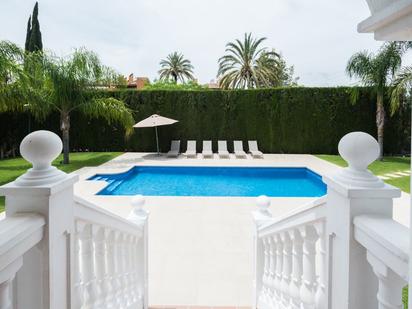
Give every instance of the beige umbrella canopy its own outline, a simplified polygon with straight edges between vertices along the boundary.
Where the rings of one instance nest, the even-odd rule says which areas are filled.
[[[165,117],[155,114],[154,114],[149,117],[135,124],[133,127],[138,128],[154,127],[155,129],[156,135],[156,139],[157,151],[159,155],[160,153],[159,149],[158,136],[157,127],[160,126],[170,125],[175,123],[179,121],[169,118]]]

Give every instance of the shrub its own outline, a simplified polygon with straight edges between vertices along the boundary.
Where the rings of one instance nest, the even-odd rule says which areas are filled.
[[[134,112],[134,118],[138,121],[155,113],[179,120],[177,124],[159,128],[159,138],[162,151],[168,150],[171,139],[180,139],[184,149],[186,139],[202,140],[257,140],[262,151],[269,153],[294,153],[333,154],[337,153],[337,146],[341,137],[350,131],[364,131],[376,136],[375,114],[376,108],[375,98],[368,88],[360,88],[359,104],[354,105],[350,103],[350,88],[343,87],[335,88],[313,88],[294,87],[258,90],[218,91],[203,90],[197,91],[159,90],[125,90],[110,92],[104,94],[122,98]],[[71,129],[71,150],[110,151],[155,151],[155,129],[148,128],[136,129],[133,135],[126,141],[122,127],[107,124],[102,120],[93,120],[73,113]],[[385,154],[399,154],[409,149],[410,115],[410,108],[406,105],[393,116],[388,116],[385,132]],[[1,114],[0,119],[0,140],[4,140],[6,136],[14,136],[16,146],[27,131],[27,114],[13,115]],[[58,132],[58,115],[53,115],[41,124],[33,124],[33,129],[45,128]],[[199,152],[201,146],[198,142]]]

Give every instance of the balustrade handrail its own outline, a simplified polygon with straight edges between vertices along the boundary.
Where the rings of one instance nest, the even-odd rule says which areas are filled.
[[[14,260],[22,255],[43,239],[43,228],[45,224],[45,220],[43,216],[32,213],[21,213],[4,219],[0,221],[0,270]]]
[[[78,196],[74,196],[75,205],[74,210],[74,217],[81,220],[96,224],[110,227],[123,232],[138,236],[142,236],[143,232],[142,227],[135,223],[122,217],[105,210],[98,206]]]
[[[304,225],[308,223],[318,221],[321,219],[326,217],[326,200],[325,196],[323,196],[302,206],[297,208],[292,211],[273,219],[269,219],[267,223],[263,224],[258,230],[258,236],[262,237],[280,232],[284,230],[287,230],[297,226]]]
[[[408,280],[409,245],[409,229],[390,218],[377,215],[361,215],[354,218],[354,239],[358,242],[388,267],[394,271],[395,273],[406,281]]]

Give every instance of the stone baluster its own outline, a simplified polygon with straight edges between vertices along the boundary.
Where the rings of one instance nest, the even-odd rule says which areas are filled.
[[[268,295],[269,289],[268,291],[269,271],[269,238],[265,236],[262,240],[263,247],[264,253],[263,272],[262,279],[262,286],[259,298],[259,303],[261,307],[265,306],[269,298],[268,299]]]
[[[84,222],[79,222],[78,226],[79,226],[80,252],[80,263],[82,283],[85,290],[83,304],[87,306],[92,306],[97,298],[97,293],[95,281],[94,264],[94,248],[93,239],[92,224]]]
[[[0,308],[3,309],[12,309],[13,307],[11,291],[12,291],[13,278],[10,278],[10,279],[3,281],[5,282],[0,283]]]
[[[94,255],[95,267],[96,287],[97,295],[95,304],[99,307],[104,306],[105,302],[106,293],[108,292],[105,285],[106,267],[106,251],[105,234],[105,230],[103,227],[95,225],[93,228],[94,242],[95,246]]]
[[[121,280],[123,268],[122,261],[123,237],[123,233],[116,231],[115,234],[114,250],[115,264],[115,275],[114,273],[115,281],[115,297],[117,306],[121,307],[123,306],[122,291],[123,287],[122,280]]]
[[[275,240],[273,236],[269,236],[270,245],[269,258],[270,259],[269,266],[269,271],[268,290],[269,300],[268,302],[272,308],[276,308],[277,304],[276,300],[275,299],[275,281],[276,259],[276,247]]]
[[[292,243],[292,273],[290,282],[289,289],[291,300],[291,309],[300,309],[301,307],[300,291],[302,282],[302,270],[303,250],[302,245],[303,247],[303,241],[301,236],[299,230],[293,228],[289,233]]]
[[[407,283],[400,277],[384,264],[380,259],[376,257],[368,251],[367,254],[367,259],[378,279],[378,294],[377,292],[378,309],[403,309],[402,298],[402,289]]]
[[[305,309],[310,309],[315,308],[316,282],[316,248],[317,234],[315,228],[312,226],[308,225],[300,228],[301,236],[303,240],[303,257],[302,264],[303,268],[302,283],[300,291],[300,295],[302,303],[302,307]]]
[[[327,240],[326,233],[326,229],[325,222],[320,222],[315,225],[316,231],[319,237],[318,254],[318,263],[319,267],[318,272],[318,281],[316,294],[315,298],[316,308],[319,309],[327,309],[327,267],[328,269],[327,262],[328,264],[327,255],[327,246],[326,242]]]
[[[131,258],[131,270],[130,274],[131,278],[130,280],[131,290],[132,303],[136,304],[140,297],[139,290],[142,287],[139,287],[139,277],[143,277],[143,274],[139,274],[138,265],[137,267],[138,259],[138,247],[139,239],[136,235],[132,237]]]
[[[133,287],[133,269],[135,261],[133,260],[134,254],[133,252],[134,248],[134,238],[136,238],[132,235],[128,235],[127,238],[127,247],[126,270],[125,277],[126,285],[127,305],[128,307],[132,306],[134,302]]]
[[[121,284],[121,301],[123,306],[127,308],[128,298],[127,273],[128,271],[127,267],[128,253],[128,235],[123,233],[122,238],[121,254],[120,258],[121,268],[121,274],[120,278]]]
[[[279,233],[283,243],[283,256],[282,279],[281,284],[282,300],[282,304],[283,308],[289,308],[290,302],[290,298],[289,287],[291,279],[292,265],[292,243],[288,232]]]
[[[275,287],[276,293],[275,297],[278,304],[280,304],[282,299],[282,292],[281,287],[282,281],[283,259],[283,249],[284,245],[280,235],[275,235],[274,238],[275,238],[276,246],[276,256],[277,264],[276,262],[275,281],[274,285]]]
[[[107,247],[106,266],[106,284],[108,288],[108,293],[106,299],[109,309],[116,306],[116,293],[117,289],[116,272],[115,263],[116,265],[115,254],[115,241],[116,235],[115,231],[110,229],[106,229],[106,243]]]
[[[72,298],[73,308],[81,308],[84,303],[85,297],[85,293],[84,284],[81,272],[82,255],[81,246],[81,232],[83,228],[83,225],[77,221],[75,224],[75,230],[73,244],[73,252],[74,260],[73,269],[74,267],[73,275],[73,279],[74,285],[73,284],[74,297]]]

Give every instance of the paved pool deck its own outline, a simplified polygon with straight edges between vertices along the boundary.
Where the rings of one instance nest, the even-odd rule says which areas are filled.
[[[256,209],[255,198],[240,197],[161,197],[147,196],[145,207],[150,213],[149,222],[149,303],[151,307],[174,306],[178,307],[193,306],[213,306],[250,307],[252,303],[252,232],[254,228],[251,212]],[[179,166],[259,166],[282,167],[307,167],[321,175],[325,175],[337,172],[340,168],[335,165],[311,155],[298,155],[266,154],[264,159],[220,159],[216,156],[212,159],[189,159],[182,157],[172,159],[148,153],[126,153],[98,167],[83,168],[75,172],[80,175],[80,180],[75,186],[75,193],[105,209],[124,217],[131,211],[130,202],[131,196],[99,196],[94,194],[107,185],[104,181],[87,181],[86,179],[98,173],[117,173],[125,171],[136,165]],[[270,210],[275,218],[315,199],[313,198],[271,198],[271,206]],[[403,193],[401,198],[395,200],[394,219],[405,225],[409,226],[409,194]]]

